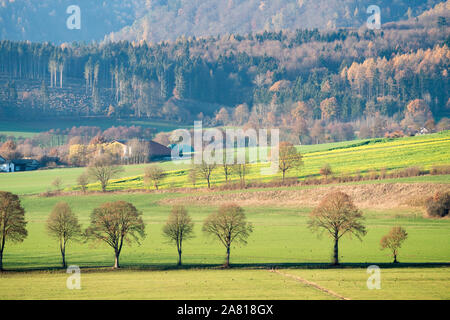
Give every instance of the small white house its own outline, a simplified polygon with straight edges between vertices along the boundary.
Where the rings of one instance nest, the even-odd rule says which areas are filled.
[[[14,170],[14,164],[10,163],[10,161],[7,161],[7,160],[0,156],[0,172],[13,172]]]
[[[9,172],[9,166],[6,162],[6,158],[5,160],[4,158],[0,156],[0,172]]]
[[[25,171],[29,171],[38,169],[40,165],[38,161],[33,159],[24,159],[10,160],[6,161],[6,160],[2,158],[4,160],[0,160],[0,172],[12,172]],[[5,160],[4,162],[2,161]]]
[[[15,170],[15,164],[9,161],[8,162],[2,163],[0,163],[0,172],[14,172]]]
[[[424,127],[422,127],[416,134],[416,136],[421,135],[429,134],[430,133],[428,129]]]

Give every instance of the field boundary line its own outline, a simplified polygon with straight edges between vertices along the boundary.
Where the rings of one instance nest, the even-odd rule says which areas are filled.
[[[274,272],[283,276],[292,278],[295,280],[305,284],[309,286],[311,286],[321,291],[338,298],[341,300],[350,300],[352,299],[343,296],[331,290],[321,286],[316,283],[313,282],[292,274],[284,273],[277,270],[269,270],[269,272]]]

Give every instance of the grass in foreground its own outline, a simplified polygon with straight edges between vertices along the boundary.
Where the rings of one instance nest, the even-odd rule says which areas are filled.
[[[42,273],[38,272],[28,273],[0,274],[1,299],[171,299],[185,300],[190,299],[334,299],[325,294],[312,288],[281,277],[265,270],[190,270],[168,271],[134,271],[121,270],[117,271],[91,272],[81,273],[81,290],[67,290],[66,281],[69,275],[61,272]]]
[[[450,268],[446,267],[441,268],[381,268],[381,289],[376,289],[368,290],[366,282],[369,276],[366,272],[367,269],[316,270],[308,270],[304,269],[300,270],[291,269],[281,270],[282,272],[302,277],[317,284],[340,294],[347,298],[354,299],[375,300],[391,300],[404,299],[408,300],[425,299],[438,299],[450,300]]]
[[[113,271],[107,270],[99,271],[81,270],[81,290],[70,290],[66,288],[66,282],[69,275],[62,272],[26,272],[0,274],[1,299],[177,299],[181,300],[210,299],[260,299],[264,300],[291,299],[310,300],[315,299],[337,299],[336,297],[289,277],[262,269],[207,270],[196,270],[145,271],[123,270]],[[450,267],[438,268],[398,268],[381,270],[381,290],[368,290],[366,283],[368,276],[365,268],[345,269],[292,269],[280,270],[281,272],[302,277],[349,299],[450,299]]]

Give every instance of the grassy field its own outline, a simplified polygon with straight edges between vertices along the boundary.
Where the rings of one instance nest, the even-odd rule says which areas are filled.
[[[288,279],[284,279],[278,275],[264,270],[191,270],[169,271],[138,271],[123,270],[116,272],[82,272],[81,279],[82,290],[67,290],[66,285],[67,274],[60,272],[43,273],[39,272],[27,273],[19,273],[0,275],[1,299],[95,299],[100,297],[104,299],[177,299],[182,300],[191,299],[328,299],[334,298],[315,289]]]
[[[303,160],[304,164],[299,171],[292,171],[287,173],[287,177],[296,177],[301,180],[310,177],[318,177],[320,169],[326,162],[331,166],[334,174],[339,175],[354,175],[359,171],[362,175],[367,174],[372,170],[379,171],[385,169],[389,173],[399,169],[418,166],[424,169],[429,169],[435,165],[450,165],[450,158],[448,152],[450,148],[450,132],[445,133],[389,140],[378,139],[341,143],[337,143],[313,146],[298,146],[299,150],[304,156]],[[162,188],[191,186],[188,177],[189,170],[185,167],[174,163],[174,166],[167,165],[168,170],[167,175],[161,184]],[[110,189],[115,190],[141,189],[145,187],[142,174],[128,179],[119,179],[111,184]],[[261,175],[261,168],[269,165],[264,163],[251,165],[246,180],[268,181],[281,178],[281,172],[275,175]],[[225,177],[219,165],[212,174],[212,184],[219,185],[225,183]],[[204,187],[207,183],[202,179],[198,179],[197,186]],[[90,189],[96,190],[100,189],[99,184],[93,184]],[[235,175],[231,177],[231,181],[237,182],[239,178]]]
[[[304,164],[300,171],[289,172],[287,176],[302,179],[319,176],[319,170],[326,163],[330,164],[335,175],[348,174],[353,175],[358,171],[364,175],[371,170],[380,170],[384,168],[389,172],[398,169],[416,166],[428,169],[435,165],[450,165],[450,159],[448,152],[450,148],[450,132],[389,140],[380,139],[363,140],[298,147],[304,156]],[[59,176],[67,190],[77,190],[76,179],[85,170],[81,168],[65,168],[59,169],[45,170],[7,174],[0,174],[0,190],[6,190],[20,194],[31,194],[44,192],[51,189],[51,182]],[[180,162],[170,161],[157,164],[167,172],[166,178],[162,181],[161,188],[182,187],[193,187],[188,179],[189,165]],[[113,180],[108,188],[114,190],[144,189],[143,173],[146,165],[125,166],[125,172],[121,174],[120,178]],[[279,179],[281,174],[262,176],[260,170],[265,164],[252,164],[247,175],[247,180],[269,181],[273,179]],[[220,166],[213,172],[212,179],[213,186],[225,183],[225,178]],[[448,176],[440,177],[416,178],[439,182],[449,181]],[[89,186],[89,190],[100,190],[100,184],[93,183]],[[206,187],[206,182],[198,177],[197,187]],[[237,183],[238,177],[234,174],[230,179]]]
[[[184,270],[152,271],[127,270],[113,271],[86,271],[81,273],[81,290],[69,290],[65,287],[68,275],[63,272],[50,272],[14,273],[0,274],[1,299],[95,299],[100,297],[104,299],[175,299],[180,300],[191,299],[267,299],[271,300],[282,299],[322,300],[337,299],[336,297],[288,277],[265,270],[235,270]],[[367,275],[365,267],[355,269],[321,269],[317,270],[299,269],[280,270],[284,273],[300,276],[316,283],[348,299],[450,299],[448,287],[450,283],[450,268],[381,268],[381,290],[369,290],[366,285]]]
[[[188,270],[174,270],[176,262],[176,249],[162,238],[161,229],[170,211],[170,207],[157,204],[160,199],[181,195],[168,193],[135,193],[42,198],[35,196],[22,196],[22,202],[27,214],[29,236],[21,245],[7,245],[4,258],[4,269],[13,270],[0,275],[1,299],[87,299],[91,298],[114,299],[231,299],[332,299],[336,298],[290,278],[267,272],[275,265],[284,272],[304,278],[319,284],[352,299],[448,299],[449,268],[423,268],[431,263],[447,265],[450,261],[450,220],[433,220],[422,218],[420,210],[405,209],[387,210],[364,210],[368,232],[363,241],[343,239],[340,245],[340,260],[348,267],[343,269],[326,269],[331,257],[332,242],[327,236],[318,238],[310,232],[306,225],[310,208],[245,207],[248,219],[255,227],[247,246],[233,246],[231,261],[238,269],[226,270],[210,270],[224,262],[224,248],[215,240],[205,236],[201,231],[202,220],[217,207],[187,206],[195,224],[195,238],[184,244],[183,261]],[[122,271],[110,272],[109,268],[113,262],[113,251],[105,245],[94,246],[83,243],[73,243],[68,248],[67,255],[68,263],[82,267],[82,291],[69,291],[64,286],[68,275],[58,269],[61,263],[57,243],[46,235],[45,221],[54,204],[60,201],[67,201],[78,215],[83,227],[87,227],[91,210],[105,201],[129,200],[143,213],[148,236],[141,246],[126,246],[121,256]],[[401,225],[407,229],[410,236],[400,252],[400,268],[391,269],[391,258],[388,253],[379,250],[379,239],[394,225]],[[382,264],[383,290],[378,291],[368,290],[365,286],[367,276],[361,264]],[[53,271],[32,271],[48,269]],[[411,268],[416,263],[419,267]]]
[[[356,268],[336,270],[318,270],[294,269],[281,270],[281,272],[301,277],[333,291],[349,299],[370,300],[395,300],[400,299],[404,300],[417,299],[450,300],[450,268],[446,267],[442,268],[386,268],[381,265],[381,288],[369,290],[367,286],[368,273],[366,268]]]
[[[209,191],[201,190],[185,194],[178,191],[97,193],[43,197],[34,194],[47,190],[54,178],[61,177],[67,189],[71,189],[82,169],[55,169],[40,171],[0,175],[0,189],[19,193],[26,212],[28,238],[21,244],[8,243],[4,255],[4,268],[8,271],[0,275],[0,299],[191,299],[336,299],[337,297],[290,277],[297,276],[329,289],[349,299],[449,299],[450,239],[450,219],[425,219],[421,208],[403,207],[388,209],[363,208],[368,233],[361,242],[356,239],[343,238],[340,243],[340,258],[344,268],[330,269],[332,242],[327,236],[317,237],[307,227],[308,216],[312,208],[303,206],[294,207],[251,205],[244,207],[248,219],[255,227],[246,246],[232,246],[231,261],[235,268],[229,270],[216,269],[224,262],[225,250],[219,242],[204,235],[200,229],[206,216],[217,210],[217,205],[185,204],[195,224],[195,238],[183,244],[183,262],[186,269],[176,270],[177,253],[174,246],[166,242],[162,235],[162,227],[172,207],[162,204],[161,200],[214,193],[232,193],[254,192],[259,189],[224,191]],[[117,200],[132,202],[143,213],[147,236],[140,246],[125,246],[121,255],[122,270],[112,272],[113,250],[103,244],[95,245],[81,242],[71,243],[67,249],[67,262],[82,267],[82,290],[67,290],[65,285],[68,275],[60,268],[60,256],[57,243],[46,234],[45,222],[54,205],[60,201],[67,201],[78,216],[83,228],[87,228],[91,211],[102,203]],[[449,133],[370,143],[362,142],[320,146],[305,151],[305,165],[299,176],[313,173],[325,162],[329,162],[336,172],[345,172],[347,167],[381,168],[389,164],[391,169],[415,165],[426,167],[436,164],[448,164]],[[409,235],[398,257],[401,263],[392,269],[390,253],[379,249],[380,238],[396,225],[404,226]],[[122,178],[114,181],[110,189],[138,188],[144,166],[127,166]],[[382,290],[368,290],[366,286],[367,275],[365,269],[368,264],[380,265],[382,269]],[[164,187],[186,184],[186,167],[174,169],[174,163],[168,162],[160,164],[170,172]],[[409,182],[429,182],[450,183],[449,175],[358,182],[363,184]],[[274,267],[291,276],[268,272]]]
[[[76,185],[78,176],[87,170],[84,168],[54,168],[56,169],[41,170],[25,172],[5,173],[0,174],[0,190],[8,191],[20,194],[32,194],[41,193],[53,189],[52,183],[57,177],[61,178],[64,187],[70,189]],[[143,165],[130,165],[124,166],[124,172],[120,173],[120,178],[112,181],[113,185],[119,181],[142,174],[148,165],[141,164]],[[158,164],[164,169],[168,170],[174,167],[170,161]],[[97,184],[93,184],[92,189],[97,189]],[[179,165],[182,167],[187,167],[184,165]]]
[[[22,197],[22,202],[27,214],[29,236],[21,245],[9,245],[5,253],[4,265],[6,269],[33,269],[60,266],[60,257],[56,242],[46,235],[45,222],[53,206],[59,201],[67,201],[78,215],[83,227],[87,227],[90,213],[94,208],[107,201],[125,200],[132,203],[143,212],[148,236],[141,246],[126,247],[123,252],[121,262],[126,267],[173,265],[176,261],[176,249],[163,239],[161,229],[170,211],[170,206],[160,205],[156,202],[166,197],[181,196],[167,193],[155,194],[120,194],[42,198],[34,196]],[[248,219],[253,223],[255,228],[247,246],[232,248],[232,263],[245,265],[324,263],[330,262],[332,243],[328,237],[318,238],[308,230],[306,225],[310,208],[253,207],[245,208]],[[450,262],[450,246],[437,244],[449,244],[450,220],[433,220],[422,218],[420,209],[398,209],[394,210],[365,210],[368,233],[363,242],[343,238],[340,252],[342,261],[350,263],[386,263],[390,261],[388,253],[379,250],[379,239],[394,225],[400,224],[407,229],[410,236],[399,257],[401,262],[415,263],[436,262]],[[218,242],[206,237],[201,231],[201,224],[205,217],[217,209],[213,206],[187,206],[196,224],[195,229],[196,237],[184,245],[184,263],[190,265],[220,265],[224,260],[224,249]],[[86,267],[108,266],[112,265],[113,251],[105,245],[93,247],[84,243],[74,243],[68,248],[67,259],[71,263]]]

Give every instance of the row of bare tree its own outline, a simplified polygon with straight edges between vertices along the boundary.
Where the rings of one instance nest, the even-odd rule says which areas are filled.
[[[50,236],[58,241],[62,259],[62,267],[66,268],[66,247],[69,242],[78,240],[100,242],[104,242],[114,250],[115,261],[114,268],[119,268],[119,259],[124,243],[139,243],[146,238],[145,225],[142,212],[137,209],[133,204],[123,201],[105,203],[92,211],[89,225],[83,232],[77,217],[70,207],[66,202],[60,202],[55,205],[47,220],[47,230]],[[362,212],[356,207],[348,195],[339,191],[328,194],[317,207],[311,212],[308,226],[314,232],[319,234],[325,232],[334,240],[333,258],[333,265],[339,265],[339,240],[345,235],[353,235],[360,239],[367,233]],[[248,222],[243,208],[236,204],[231,203],[220,206],[217,212],[210,214],[203,222],[203,232],[216,238],[223,244],[226,249],[225,267],[229,267],[232,242],[246,244],[249,237],[253,230],[252,224]],[[28,235],[25,218],[25,211],[21,204],[18,196],[8,192],[0,191],[0,270],[3,270],[3,257],[6,241],[17,242],[22,242]],[[182,265],[182,250],[184,241],[193,238],[194,224],[185,207],[181,206],[174,206],[162,230],[164,237],[176,245],[178,256],[178,265]],[[397,226],[381,239],[381,249],[390,249],[396,263],[399,248],[407,237],[406,231],[402,228]]]

